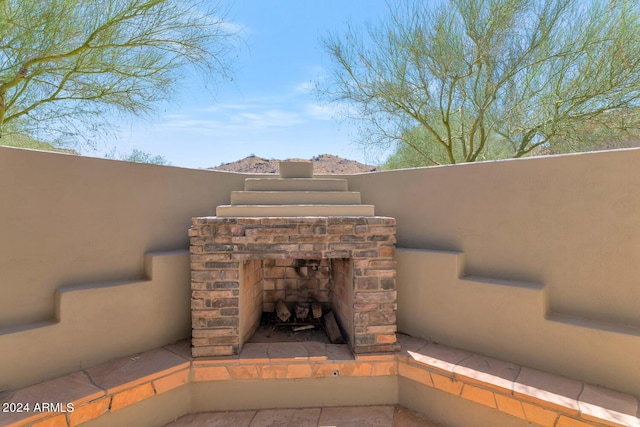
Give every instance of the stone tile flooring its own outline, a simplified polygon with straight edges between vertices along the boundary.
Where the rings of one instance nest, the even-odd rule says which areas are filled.
[[[211,412],[185,415],[164,427],[326,427],[443,427],[430,421],[421,415],[403,406],[391,406],[337,407],[293,409],[269,409],[254,411]]]

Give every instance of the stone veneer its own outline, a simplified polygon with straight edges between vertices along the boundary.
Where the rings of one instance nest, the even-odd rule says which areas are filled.
[[[382,217],[194,217],[189,233],[191,237],[192,304],[192,353],[194,357],[238,354],[240,349],[256,328],[257,308],[264,305],[263,290],[256,285],[263,274],[255,260],[292,259],[335,260],[338,282],[344,282],[344,277],[353,277],[352,292],[336,288],[335,295],[343,295],[333,309],[347,335],[353,353],[366,353],[395,351],[399,348],[396,339],[396,264],[393,259],[395,246],[396,222],[394,218]],[[344,298],[353,299],[348,308],[344,307]],[[350,312],[350,318],[344,318],[346,312]],[[350,266],[343,260],[350,260]]]

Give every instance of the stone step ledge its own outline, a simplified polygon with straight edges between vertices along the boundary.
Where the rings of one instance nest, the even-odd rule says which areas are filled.
[[[313,204],[336,205],[356,205],[361,203],[361,196],[360,192],[337,191],[232,191],[230,198],[230,205],[304,205]]]
[[[247,343],[240,355],[193,359],[190,355],[190,340],[115,360],[12,392],[0,393],[0,403],[23,405],[23,412],[0,412],[0,425],[13,427],[24,426],[75,426],[193,382],[296,379],[303,378],[400,376],[542,426],[557,427],[614,426],[639,427],[640,423],[638,416],[639,405],[636,397],[461,350],[398,334],[402,350],[395,354],[370,354],[353,356],[347,346],[316,343]]]
[[[396,376],[397,372],[397,361],[394,354],[367,355],[354,357],[346,345],[335,345],[310,342],[306,343],[273,343],[269,344],[247,343],[240,355],[192,359],[190,340],[184,340],[179,343],[111,361],[58,378],[15,391],[0,394],[0,402],[22,406],[23,412],[0,413],[0,425],[9,427],[28,426],[75,426],[193,382],[214,381],[266,380],[310,378]],[[58,404],[55,411],[41,411],[42,402]]]
[[[284,204],[282,205],[221,205],[216,208],[216,215],[219,217],[290,217],[321,216],[361,216],[370,217],[375,215],[375,208],[373,205],[351,204]]]
[[[640,407],[638,397],[591,385],[564,377],[479,355],[474,353],[437,344],[404,335],[397,334],[402,350],[398,355],[398,375],[422,384],[492,408],[535,424],[550,427],[578,427],[595,426],[640,427]]]
[[[348,182],[346,179],[334,178],[246,178],[244,186],[245,191],[336,191],[348,191]]]
[[[257,380],[343,377],[360,377],[393,376],[397,375],[397,361],[394,354],[359,355],[354,357],[346,345],[336,345],[313,342],[304,343],[247,343],[239,356],[232,356],[194,359],[192,363],[192,381]]]
[[[0,403],[10,411],[0,413],[0,425],[9,427],[28,426],[75,426],[97,418],[109,412],[114,412],[131,405],[188,383],[191,369],[191,361],[171,346],[167,346],[131,356],[121,358],[64,376],[15,391],[0,394]]]

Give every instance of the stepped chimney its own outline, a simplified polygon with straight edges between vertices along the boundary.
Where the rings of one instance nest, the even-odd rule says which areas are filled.
[[[194,357],[231,355],[239,352],[244,344],[252,339],[262,322],[271,322],[272,327],[288,327],[299,330],[326,329],[329,342],[344,340],[354,353],[388,352],[397,350],[396,336],[395,245],[395,219],[374,215],[374,206],[362,204],[360,193],[349,191],[346,179],[313,176],[313,162],[280,162],[280,176],[276,178],[247,178],[242,191],[232,191],[229,205],[217,206],[215,217],[194,217],[191,230],[192,308],[192,352]]]

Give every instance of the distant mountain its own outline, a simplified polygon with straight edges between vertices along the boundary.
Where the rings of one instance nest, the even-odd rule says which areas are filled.
[[[379,166],[375,166],[363,164],[356,161],[346,159],[330,154],[323,154],[309,159],[285,159],[288,160],[310,160],[314,162],[314,174],[349,174],[378,171],[382,170]],[[240,160],[215,167],[207,168],[209,169],[245,173],[278,173],[278,162],[281,160],[273,159],[267,159],[255,156],[250,156]]]

